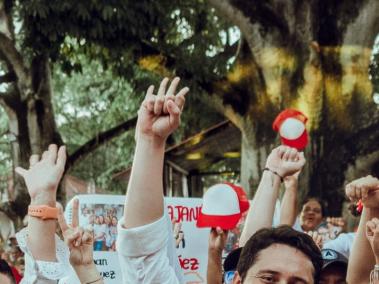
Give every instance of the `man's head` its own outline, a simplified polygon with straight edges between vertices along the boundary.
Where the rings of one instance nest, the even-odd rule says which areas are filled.
[[[243,283],[262,283],[258,280],[266,280],[267,284],[271,280],[274,282],[284,279],[291,283],[313,284],[318,280],[322,266],[322,259],[320,251],[310,236],[294,230],[288,226],[281,226],[277,228],[262,229],[253,235],[246,244],[243,249],[238,263],[236,276],[234,280],[234,284]]]

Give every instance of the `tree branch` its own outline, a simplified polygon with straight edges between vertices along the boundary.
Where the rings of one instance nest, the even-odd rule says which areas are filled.
[[[9,30],[9,17],[6,12],[6,8],[3,1],[0,5],[0,51],[1,55],[5,58],[6,62],[12,69],[8,71],[14,71],[17,77],[21,94],[29,95],[30,92],[32,92],[31,87],[31,77],[25,64],[22,56],[16,48],[15,43],[11,37],[12,31]]]
[[[373,46],[376,37],[379,32],[379,1],[375,0],[368,1],[363,1],[365,2],[359,10],[359,15],[351,20],[351,14],[342,15],[347,18],[352,22],[347,27],[343,41],[344,45],[356,46],[365,47],[371,49]],[[364,31],[361,30],[364,29]]]
[[[115,127],[100,133],[80,147],[73,153],[69,157],[67,162],[66,171],[68,171],[78,162],[84,158],[89,154],[102,145],[114,138],[132,129],[135,125],[137,121],[137,117],[134,117],[120,124]]]

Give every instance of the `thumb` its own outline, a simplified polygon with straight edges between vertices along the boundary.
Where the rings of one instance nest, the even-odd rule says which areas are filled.
[[[16,167],[15,170],[16,173],[23,177],[25,177],[26,173],[27,175],[27,170],[23,169],[25,168],[20,167]]]

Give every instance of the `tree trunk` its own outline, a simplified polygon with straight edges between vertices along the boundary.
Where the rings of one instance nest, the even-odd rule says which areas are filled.
[[[295,108],[306,114],[309,120],[307,126],[310,137],[310,144],[306,150],[307,163],[300,181],[302,195],[318,196],[327,201],[330,214],[339,214],[344,196],[342,189],[348,167],[357,159],[379,149],[379,116],[375,105],[372,100],[372,87],[368,75],[371,51],[376,36],[379,31],[379,2],[374,0],[360,1],[261,1],[250,2],[235,0],[208,0],[223,16],[239,27],[244,40],[235,65],[223,82],[219,83],[216,93],[220,94],[224,107],[224,114],[240,128],[242,136],[241,182],[251,194],[255,191],[267,156],[278,140],[270,125],[277,114],[285,108]]]
[[[12,146],[12,153],[13,167],[22,166],[20,167],[29,168],[29,158],[31,154],[41,154],[47,148],[49,144],[54,143],[61,145],[62,141],[56,129],[54,114],[51,99],[52,94],[49,63],[47,57],[43,56],[37,56],[33,61],[30,73],[32,85],[28,95],[19,91],[23,90],[16,88],[4,98],[3,103],[9,119],[9,128]],[[15,176],[14,191],[14,199],[12,206],[13,211],[19,216],[24,216],[27,211],[27,206],[29,203],[29,197],[22,178]]]

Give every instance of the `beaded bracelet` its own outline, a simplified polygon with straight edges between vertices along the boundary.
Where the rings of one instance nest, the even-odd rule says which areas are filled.
[[[263,171],[268,171],[278,176],[279,177],[281,182],[285,181],[284,180],[284,178],[277,172],[270,169],[266,167],[266,168],[263,169]]]

